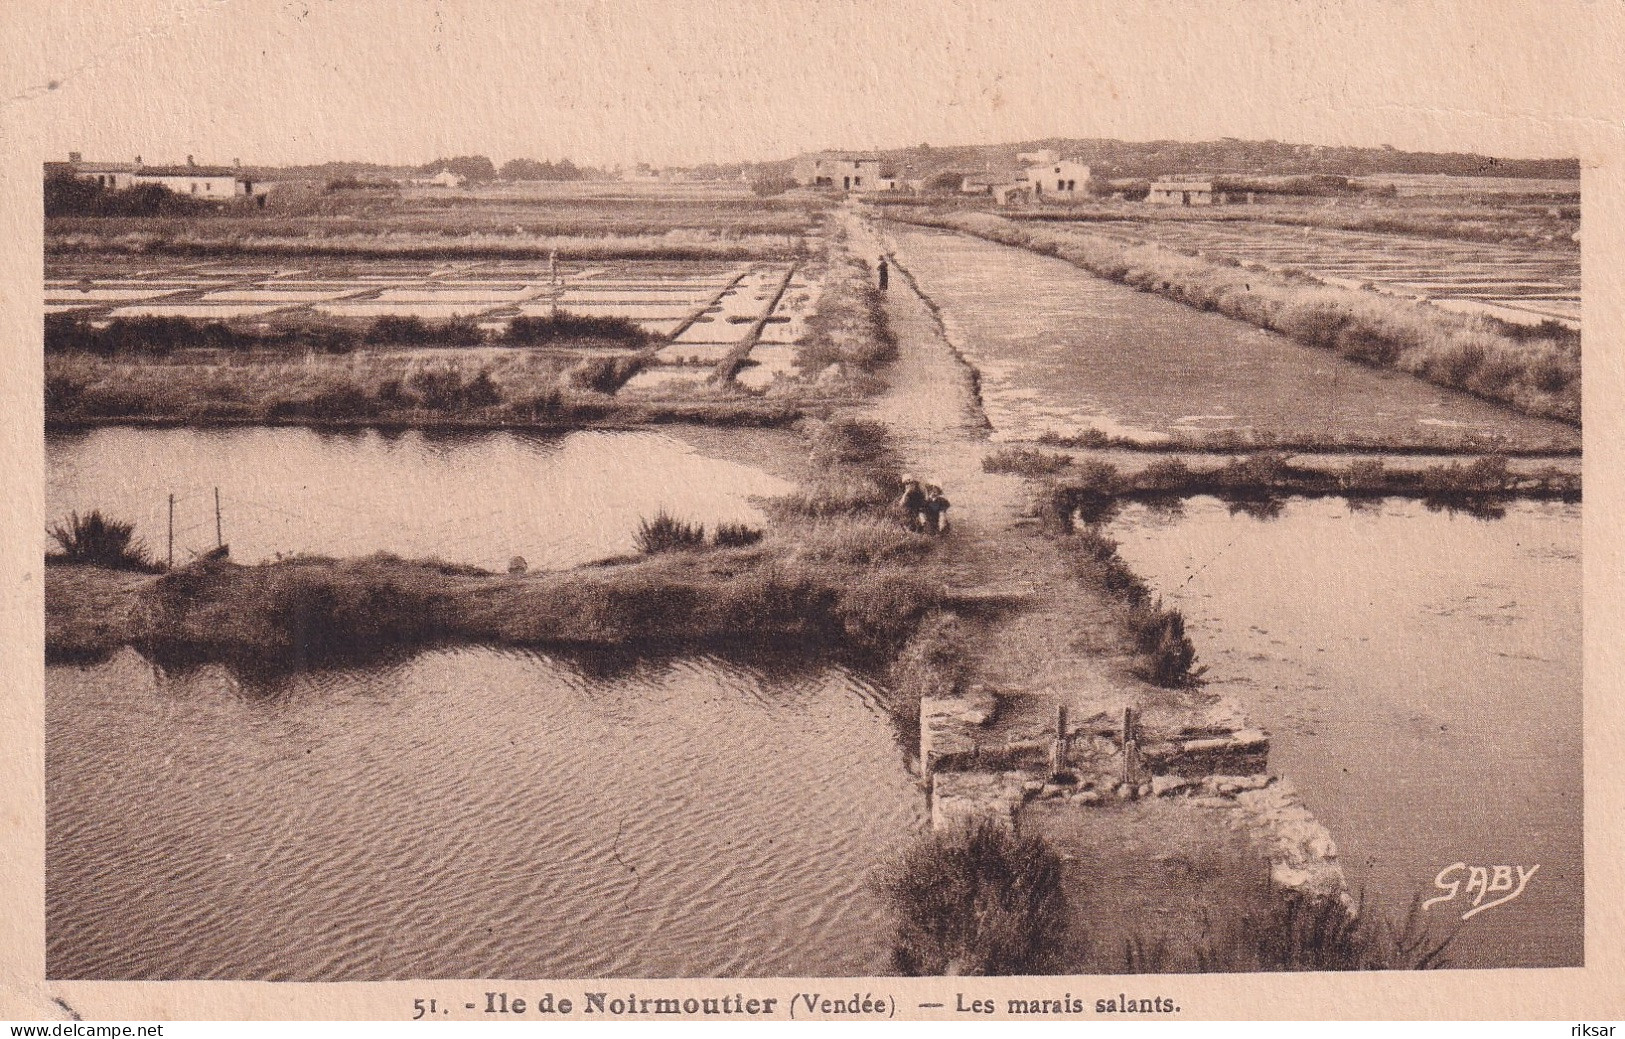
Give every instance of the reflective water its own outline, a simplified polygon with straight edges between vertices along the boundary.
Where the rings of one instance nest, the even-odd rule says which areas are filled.
[[[47,974],[64,978],[241,978],[321,980],[433,977],[520,977],[868,975],[888,969],[882,906],[865,883],[874,866],[923,824],[923,801],[868,681],[847,668],[699,657],[617,664],[486,649],[433,650],[386,665],[258,680],[217,666],[166,674],[129,649],[102,665],[50,667],[47,677]]]
[[[1090,430],[1147,440],[1219,430],[1262,431],[1289,437],[1384,438],[1399,443],[1436,436],[1441,421],[1468,433],[1513,435],[1578,444],[1576,431],[1559,423],[1522,416],[1407,375],[1369,368],[1243,323],[1095,277],[1065,261],[961,234],[895,229],[897,255],[938,307],[950,341],[980,373],[984,408],[999,440],[1031,440],[1048,431],[1072,436]]]
[[[1456,898],[1426,911],[1436,933],[1461,926],[1452,957],[1462,966],[1550,966],[1579,964],[1583,953],[1581,574],[1579,506],[1547,503],[1513,503],[1500,520],[1429,511],[1415,502],[1392,500],[1355,509],[1340,499],[1288,500],[1272,519],[1232,509],[1212,498],[1194,498],[1175,514],[1132,505],[1107,527],[1128,563],[1183,613],[1213,689],[1240,699],[1252,720],[1273,733],[1272,767],[1290,778],[1334,835],[1351,881],[1400,911],[1415,892],[1442,897],[1434,879],[1457,861],[1469,867],[1444,878],[1461,882]],[[1474,867],[1516,866],[1540,868],[1517,899],[1461,922],[1461,914],[1506,894],[1465,891]]]
[[[533,569],[563,568],[633,550],[638,522],[660,510],[711,527],[721,520],[761,525],[765,518],[752,499],[788,492],[791,483],[758,467],[729,461],[714,444],[709,454],[674,436],[647,432],[583,431],[548,437],[504,431],[449,435],[424,432],[323,431],[301,428],[174,428],[105,427],[48,437],[46,503],[50,523],[94,509],[137,525],[137,534],[160,560],[167,554],[167,494],[175,493],[176,563],[216,546],[213,488],[221,489],[223,536],[236,560],[247,564],[298,552],[350,557],[384,550],[409,558],[434,557],[503,571],[517,554]],[[732,457],[760,458],[785,449],[789,434],[733,430]]]

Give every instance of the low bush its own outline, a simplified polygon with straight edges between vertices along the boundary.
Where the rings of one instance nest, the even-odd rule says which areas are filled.
[[[883,423],[852,419],[838,419],[815,425],[809,437],[813,476],[801,489],[774,501],[772,508],[777,514],[822,517],[863,512],[879,513],[889,510],[902,492],[900,463],[890,446],[887,428]]]
[[[1413,900],[1407,912],[1396,918],[1366,906],[1363,895],[1352,908],[1340,900],[1280,892],[1267,909],[1246,914],[1223,931],[1219,937],[1199,943],[1194,951],[1195,969],[1202,972],[1416,970],[1449,968],[1448,951],[1454,936],[1434,938],[1420,910],[1419,900]]]
[[[74,511],[66,522],[53,525],[48,531],[60,551],[47,553],[46,561],[53,564],[100,566],[113,569],[155,572],[159,569],[151,558],[146,547],[134,534],[134,524],[106,518],[98,509],[83,516]]]
[[[1506,458],[1499,456],[1485,456],[1463,466],[1460,462],[1431,466],[1422,470],[1420,476],[1422,490],[1427,497],[1443,499],[1504,494],[1513,488],[1516,479],[1509,470]]]
[[[1193,644],[1186,635],[1183,615],[1178,609],[1166,609],[1159,598],[1154,602],[1131,606],[1128,614],[1127,627],[1136,649],[1145,661],[1142,677],[1160,687],[1173,688],[1189,685],[1201,675],[1191,670],[1196,656]]]
[[[502,337],[505,342],[522,345],[540,345],[557,342],[591,340],[640,345],[651,339],[638,323],[624,317],[579,315],[563,309],[549,316],[519,316],[510,322]]]
[[[312,418],[337,418],[358,419],[375,415],[384,407],[377,398],[368,396],[362,388],[356,385],[333,386],[323,390],[311,397],[298,409],[300,413]]]
[[[736,522],[722,521],[717,524],[712,537],[713,544],[719,547],[740,547],[752,545],[762,541],[763,531],[759,528]]]
[[[647,354],[627,354],[629,355],[593,357],[586,359],[570,372],[571,382],[579,388],[606,395],[613,395],[629,380],[649,362]]]
[[[1273,452],[1258,452],[1230,461],[1213,475],[1221,485],[1233,488],[1246,488],[1269,489],[1278,487],[1290,472],[1287,456]]]
[[[1007,473],[1031,477],[1053,474],[1069,468],[1073,456],[1021,448],[1003,448],[983,458],[982,465],[983,471],[990,473]]]
[[[1192,471],[1182,459],[1174,458],[1159,459],[1144,468],[1138,476],[1137,483],[1142,487],[1149,490],[1170,490],[1184,487],[1192,478]]]
[[[1350,490],[1363,491],[1375,491],[1385,489],[1389,481],[1388,470],[1382,458],[1353,460],[1348,465],[1339,479],[1343,487]]]
[[[650,555],[663,552],[695,548],[704,545],[706,540],[704,526],[676,519],[661,509],[652,520],[640,519],[639,528],[635,536],[638,552]]]
[[[1053,943],[1067,923],[1068,905],[1062,882],[1061,858],[1039,837],[1017,837],[1004,828],[985,820],[951,833],[924,836],[892,865],[878,884],[893,915],[893,968],[907,976],[954,974],[974,976],[1036,974],[1049,968],[1055,953]]]
[[[326,353],[349,353],[363,340],[361,334],[348,326],[328,324],[291,325],[269,330],[246,330],[217,320],[159,316],[112,318],[101,328],[74,314],[47,314],[44,324],[44,350],[47,354],[88,353],[106,357],[136,356],[161,357],[186,348],[237,351],[260,350],[314,350]]]

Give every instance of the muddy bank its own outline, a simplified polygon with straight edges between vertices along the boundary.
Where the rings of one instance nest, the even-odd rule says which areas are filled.
[[[656,652],[731,642],[765,644],[809,642],[876,651],[902,638],[941,595],[911,571],[899,566],[844,566],[790,559],[764,549],[723,549],[667,553],[657,557],[551,574],[508,576],[381,556],[354,560],[297,559],[258,566],[240,566],[227,561],[203,562],[156,577],[134,580],[127,572],[59,565],[46,570],[46,652],[50,659],[90,659],[129,644],[169,658],[234,660],[294,668],[324,661],[360,658],[393,649],[452,643],[618,647],[635,646]]]

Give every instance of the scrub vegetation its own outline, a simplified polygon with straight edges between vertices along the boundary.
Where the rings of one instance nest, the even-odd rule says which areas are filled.
[[[49,530],[50,538],[58,545],[56,550],[47,552],[45,560],[48,565],[71,565],[104,567],[109,569],[156,573],[158,568],[145,545],[134,534],[134,524],[107,518],[97,509],[83,516],[73,512],[65,522],[54,524]]]
[[[985,819],[963,829],[923,836],[894,863],[878,883],[893,915],[893,966],[900,974],[913,976],[950,974],[972,976],[1052,973],[1059,953],[1054,940],[1064,929],[1068,911],[1060,858],[1041,838],[1019,836]]]

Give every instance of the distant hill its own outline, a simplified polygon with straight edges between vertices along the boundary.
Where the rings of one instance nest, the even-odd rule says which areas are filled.
[[[1014,172],[1018,153],[1048,149],[1091,165],[1094,176],[1109,179],[1149,179],[1174,174],[1309,175],[1365,176],[1389,173],[1521,178],[1578,179],[1579,159],[1500,159],[1476,154],[1409,152],[1386,147],[1337,147],[1228,139],[1206,142],[1151,141],[1052,138],[996,145],[950,146],[920,146],[863,152],[881,158],[883,166],[903,179],[927,178],[950,172],[969,174]],[[788,174],[796,159],[754,165],[753,172],[763,176]]]

